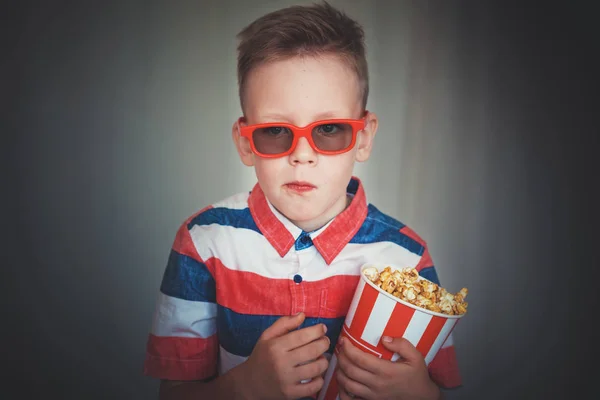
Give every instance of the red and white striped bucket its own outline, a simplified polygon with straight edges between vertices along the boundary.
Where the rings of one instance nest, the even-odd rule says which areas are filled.
[[[380,272],[388,265],[394,270],[403,268],[388,264],[381,265],[368,264],[361,267],[361,277],[345,319],[340,336],[349,340],[356,347],[366,352],[387,360],[395,361],[399,358],[398,354],[388,351],[381,342],[382,336],[403,337],[410,341],[422,354],[427,365],[431,362],[463,315],[448,315],[427,310],[404,301],[386,292],[367,279],[362,272],[366,267],[376,267]],[[332,356],[324,378],[325,383],[318,396],[318,400],[338,400],[338,386],[335,376],[339,343]]]

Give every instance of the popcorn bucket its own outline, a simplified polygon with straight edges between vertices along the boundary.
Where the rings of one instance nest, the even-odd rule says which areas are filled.
[[[394,270],[399,270],[403,268],[394,265],[367,264],[361,267],[360,279],[339,337],[343,337],[361,350],[387,360],[396,361],[399,355],[388,350],[384,347],[381,341],[382,336],[402,337],[410,341],[423,356],[427,365],[431,362],[450,334],[463,314],[457,315],[449,315],[428,310],[402,300],[390,294],[378,287],[365,276],[363,272],[366,267],[374,267],[381,272],[387,265]],[[319,400],[333,400],[338,399],[338,386],[335,376],[339,346],[339,341],[330,360],[329,366],[324,378],[325,382],[317,398]]]

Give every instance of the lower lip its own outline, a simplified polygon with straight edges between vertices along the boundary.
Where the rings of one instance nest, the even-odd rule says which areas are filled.
[[[289,189],[293,191],[302,193],[310,191],[316,188],[313,186],[306,185],[288,184],[284,185]]]

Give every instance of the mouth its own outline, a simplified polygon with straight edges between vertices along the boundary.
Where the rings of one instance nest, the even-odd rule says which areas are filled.
[[[286,188],[295,192],[299,192],[301,193],[310,191],[316,189],[316,186],[308,182],[302,181],[292,181],[294,182],[289,182],[284,185]]]

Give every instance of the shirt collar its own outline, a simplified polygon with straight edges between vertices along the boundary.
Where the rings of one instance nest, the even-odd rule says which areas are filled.
[[[351,202],[347,208],[322,228],[310,234],[315,246],[328,265],[330,264],[361,227],[367,215],[367,206],[365,193],[361,181],[353,176],[347,188],[347,193],[353,196]],[[270,204],[258,183],[254,187],[248,199],[250,213],[261,232],[282,258],[286,255],[302,232],[302,230],[296,226]]]

